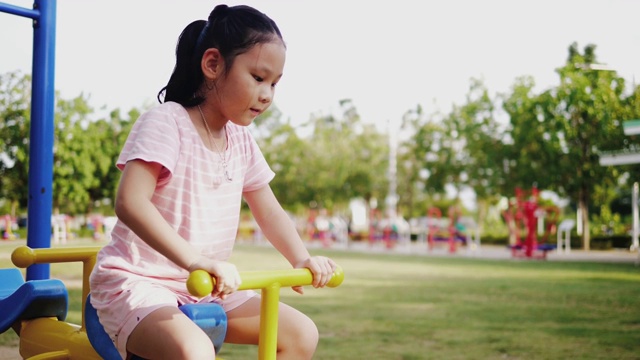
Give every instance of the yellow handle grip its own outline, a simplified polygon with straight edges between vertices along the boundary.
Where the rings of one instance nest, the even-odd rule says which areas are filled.
[[[282,287],[304,286],[313,284],[313,276],[310,270],[304,269],[273,270],[267,271],[249,271],[240,273],[242,282],[238,290],[258,289],[262,289],[277,283]],[[209,273],[204,270],[196,270],[190,273],[186,283],[188,291],[193,295],[203,297],[211,294],[216,281]],[[344,271],[339,265],[334,272],[327,286],[334,287],[341,285],[344,279]]]

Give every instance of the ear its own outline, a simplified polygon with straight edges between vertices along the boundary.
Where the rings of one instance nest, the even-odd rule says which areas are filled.
[[[214,48],[208,48],[204,53],[201,60],[201,66],[205,79],[215,80],[222,75],[223,69],[223,59],[218,49]]]

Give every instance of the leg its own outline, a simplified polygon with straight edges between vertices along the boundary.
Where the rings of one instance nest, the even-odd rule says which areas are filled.
[[[177,307],[167,306],[154,311],[141,320],[131,333],[127,341],[127,351],[147,359],[215,359],[215,351],[210,339],[196,324],[186,317]]]
[[[311,319],[299,311],[285,304],[280,303],[278,322],[278,343],[277,347],[279,360],[292,359],[296,360],[311,359],[316,349],[319,337],[317,328]],[[260,306],[260,298],[254,297],[227,313],[228,319],[228,328],[225,342],[240,344],[258,344],[259,336]]]

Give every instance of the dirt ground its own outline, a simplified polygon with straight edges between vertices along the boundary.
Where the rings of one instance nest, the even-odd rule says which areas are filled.
[[[20,360],[22,359],[20,355],[17,347],[8,347],[0,346],[0,360]]]

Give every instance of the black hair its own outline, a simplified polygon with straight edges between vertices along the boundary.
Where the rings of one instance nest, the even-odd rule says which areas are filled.
[[[205,51],[210,48],[216,48],[220,53],[225,65],[225,73],[230,69],[236,56],[249,51],[254,45],[271,42],[277,39],[282,40],[282,36],[275,22],[263,13],[251,7],[244,5],[233,6],[217,5],[210,14],[207,21],[197,20],[189,24],[181,33],[176,48],[176,64],[167,85],[160,90],[157,97],[159,102],[174,101],[186,107],[196,106],[203,102],[204,98],[199,92],[204,79],[201,67],[201,60]]]

